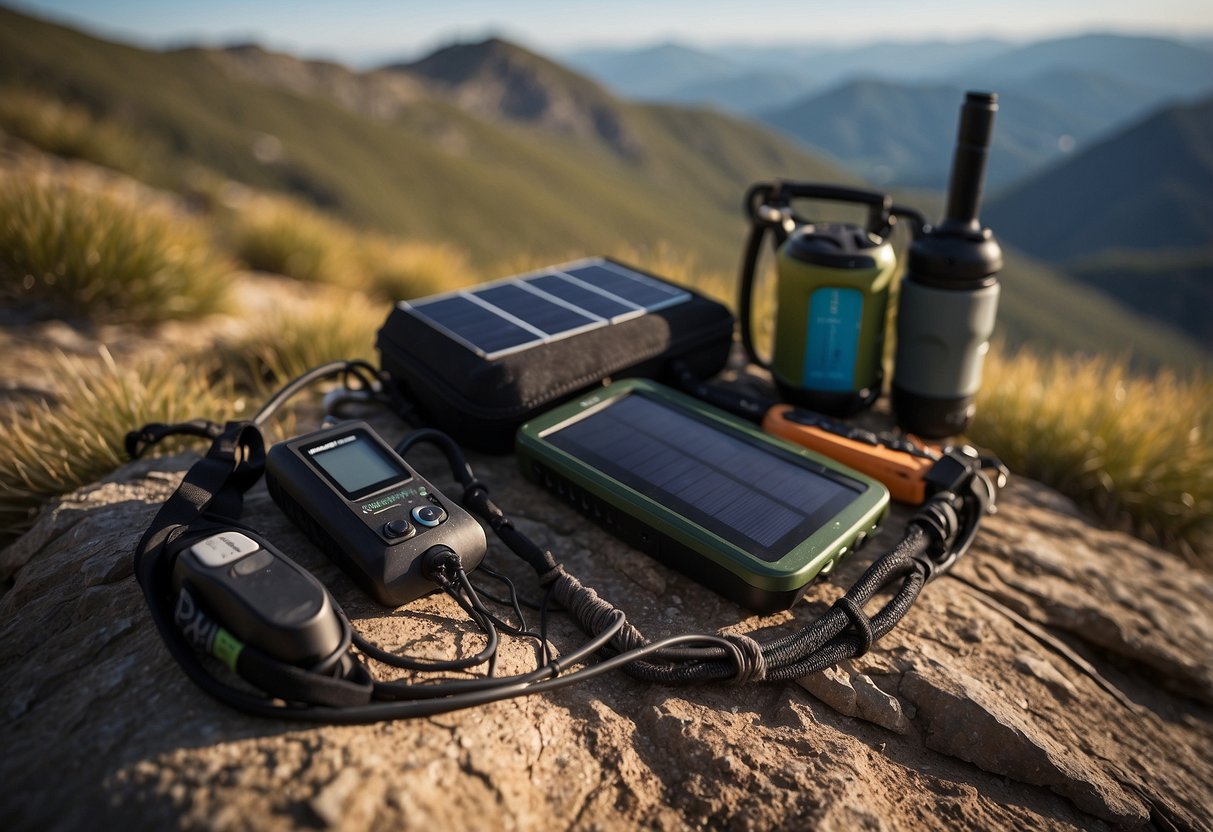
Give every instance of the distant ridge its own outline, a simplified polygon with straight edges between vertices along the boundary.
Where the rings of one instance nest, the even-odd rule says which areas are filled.
[[[1199,103],[1168,107],[1068,161],[1038,175],[990,203],[982,216],[1006,242],[1058,264],[1069,274],[1142,315],[1152,317],[1196,338],[1207,352],[1213,352],[1213,180],[1213,97]]]
[[[940,84],[903,84],[884,80],[870,79],[853,81],[761,116],[763,121],[824,152],[878,184],[941,189],[946,186],[964,87]],[[1079,113],[1063,110],[1014,92],[1001,94],[987,178],[992,189],[1010,183],[1057,154],[1064,136],[1085,138],[1098,128],[1095,122]]]
[[[1098,73],[1173,98],[1198,95],[1213,87],[1213,53],[1169,38],[1115,34],[1085,34],[1047,40],[1020,47],[969,65],[964,71],[972,78],[998,82],[1026,78],[1057,69],[1081,70]]]
[[[634,104],[617,99],[599,85],[510,43],[490,41],[446,49],[414,65],[366,72],[274,53],[251,44],[228,50],[192,49],[158,52],[109,42],[0,8],[0,86],[18,87],[32,95],[68,102],[146,142],[150,185],[189,194],[201,210],[220,209],[233,184],[303,198],[357,226],[456,247],[486,273],[504,273],[585,254],[614,253],[646,263],[664,258],[709,289],[728,296],[746,231],[740,197],[751,182],[781,178],[860,184],[857,177],[764,127],[702,108]],[[1048,268],[1011,254],[1004,275],[1006,287],[998,331],[1011,343],[1032,342],[1046,348],[1117,352],[1125,347],[1123,333],[1133,331],[1142,363],[1184,365],[1199,351],[1167,327],[1151,324]],[[623,135],[634,138],[639,154],[622,153],[591,115],[598,106],[618,118]]]
[[[661,100],[690,103],[677,96],[676,90],[684,86],[733,77],[744,71],[744,67],[713,51],[699,49],[675,42],[667,42],[634,48],[583,50],[571,53],[564,58],[570,66],[604,84],[619,95],[640,100]]]
[[[493,38],[482,42],[448,46],[414,63],[392,65],[384,69],[404,72],[429,81],[432,87],[466,111],[479,117],[524,122],[573,136],[600,139],[622,155],[635,156],[641,152],[640,142],[628,127],[619,102],[597,84],[549,60],[504,40]]]
[[[1015,187],[990,203],[983,215],[1003,237],[1033,255],[1058,262],[1093,255],[1110,249],[1163,250],[1213,247],[1213,96],[1197,103],[1172,106]]]

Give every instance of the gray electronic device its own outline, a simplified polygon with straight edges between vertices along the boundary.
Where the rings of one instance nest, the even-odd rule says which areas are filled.
[[[487,550],[486,535],[478,522],[407,464],[366,422],[352,421],[275,444],[267,454],[266,480],[271,496],[289,518],[369,595],[386,606],[400,606],[438,588],[423,572],[423,555],[438,545],[458,553],[464,570],[469,573],[479,565]]]

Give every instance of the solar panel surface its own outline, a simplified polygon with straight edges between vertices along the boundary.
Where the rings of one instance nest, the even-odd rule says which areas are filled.
[[[489,360],[595,328],[605,326],[689,300],[691,295],[682,289],[603,258],[596,258],[549,268],[534,274],[508,278],[475,288],[399,304],[406,310]]]

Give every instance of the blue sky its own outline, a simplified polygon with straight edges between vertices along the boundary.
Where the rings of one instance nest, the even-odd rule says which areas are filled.
[[[853,43],[876,40],[957,39],[988,35],[1017,40],[1089,31],[1111,31],[1213,37],[1213,2],[1206,0],[996,0],[989,2],[930,0],[866,0],[862,3],[773,0],[760,4],[706,0],[616,0],[593,2],[582,0],[459,0],[330,2],[267,0],[212,0],[186,3],[179,0],[12,0],[8,4],[118,39],[156,45],[190,42],[224,43],[251,40],[306,55],[372,60],[388,55],[414,54],[455,39],[499,34],[552,53],[584,45],[649,43],[669,39],[692,43],[796,41]]]

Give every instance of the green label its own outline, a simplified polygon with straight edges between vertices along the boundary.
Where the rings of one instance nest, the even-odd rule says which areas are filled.
[[[236,672],[236,664],[244,645],[225,629],[219,628],[215,636],[211,651],[213,656],[226,664],[232,672]]]

